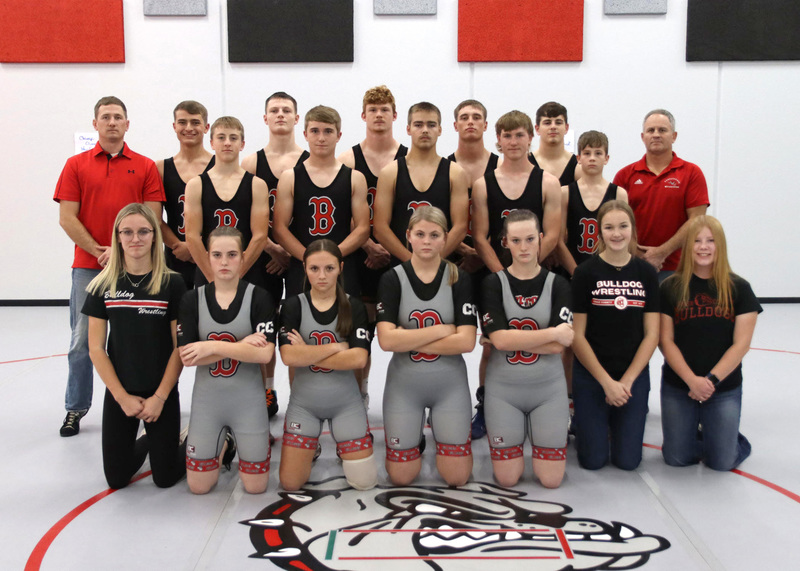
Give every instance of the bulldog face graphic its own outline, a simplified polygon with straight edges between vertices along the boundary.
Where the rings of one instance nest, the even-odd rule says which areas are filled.
[[[629,525],[566,516],[573,510],[567,505],[526,499],[526,493],[478,482],[456,489],[435,486],[377,487],[365,493],[350,489],[342,476],[322,482],[310,483],[298,493],[280,493],[281,499],[262,510],[255,518],[240,523],[250,526],[250,539],[256,550],[250,557],[268,559],[281,568],[292,571],[401,569],[405,571],[464,569],[475,565],[488,570],[492,564],[507,567],[513,561],[522,561],[539,570],[562,570],[632,569],[644,565],[652,554],[667,549],[671,544],[662,537],[644,534]]]

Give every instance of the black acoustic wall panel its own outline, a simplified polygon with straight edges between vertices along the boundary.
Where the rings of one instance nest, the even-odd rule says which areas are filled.
[[[688,7],[686,61],[771,61],[800,60],[800,0],[689,0]]]
[[[229,62],[353,62],[353,0],[227,0]]]

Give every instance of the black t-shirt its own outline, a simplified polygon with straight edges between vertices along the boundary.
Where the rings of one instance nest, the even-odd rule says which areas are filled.
[[[178,310],[181,298],[187,289],[180,274],[168,273],[166,282],[155,296],[146,292],[151,279],[129,274],[119,279],[116,288],[116,297],[111,298],[109,293],[87,295],[82,311],[85,315],[109,321],[107,351],[118,378],[126,391],[146,393],[157,389],[163,377],[165,369],[174,349],[170,323],[178,318]],[[140,284],[135,288],[131,282]]]
[[[401,293],[401,284],[395,271],[391,270],[384,273],[381,277],[378,290],[379,303],[377,309],[377,321],[387,321],[395,324],[399,324],[399,312]],[[476,319],[472,291],[471,281],[466,273],[458,268],[458,279],[452,286],[453,307],[455,308],[455,326],[469,325],[476,326]],[[425,284],[416,276],[410,261],[401,263],[401,268],[406,274],[417,297],[424,301],[428,301],[434,298],[439,291],[442,281],[446,262],[442,261],[435,277],[432,282]]]
[[[194,342],[207,340],[200,338],[198,305],[199,301],[197,290],[189,290],[181,301],[178,334],[178,345],[183,346]],[[250,320],[254,333],[260,324],[264,324],[263,330],[268,342],[275,343],[275,330],[273,323],[275,316],[275,306],[268,292],[256,285],[253,292],[250,313]],[[237,291],[233,301],[227,309],[222,309],[216,299],[214,283],[206,284],[205,294],[208,310],[213,320],[222,324],[230,323],[239,314],[248,283],[240,279]]]
[[[305,295],[315,321],[322,325],[331,324],[338,315],[338,300],[326,311],[318,311],[311,300],[309,291],[295,296],[290,297],[283,302],[280,313],[280,325],[278,337],[278,342],[282,346],[290,343],[288,335],[293,329],[299,331],[302,319],[302,310],[299,295]],[[346,340],[350,348],[363,348],[369,352],[371,348],[369,319],[363,303],[353,296],[349,297],[351,306],[352,328]]]
[[[508,320],[503,304],[503,293],[500,279],[497,274],[491,274],[484,279],[481,285],[481,295],[482,329],[486,336],[495,331],[509,329]],[[534,306],[542,293],[549,270],[542,268],[537,276],[528,280],[521,280],[515,277],[506,269],[502,270],[508,279],[510,289],[520,307],[527,308]],[[564,323],[569,323],[569,319],[571,303],[571,293],[569,283],[561,276],[555,274],[552,290],[552,304],[548,327],[554,327]]]
[[[692,275],[689,286],[689,300],[685,306],[678,303],[678,293],[674,290],[679,278],[673,276],[661,284],[661,313],[672,316],[674,327],[674,340],[692,371],[699,376],[706,376],[732,345],[736,316],[748,313],[763,311],[749,283],[738,276],[732,274],[733,286],[732,295],[733,309],[725,314],[717,305],[717,294],[710,281]],[[717,387],[717,391],[733,390],[742,384],[741,362]],[[665,362],[663,368],[663,378],[669,385],[689,391],[688,387],[680,377]]]
[[[617,268],[603,261],[598,254],[577,266],[572,280],[573,312],[587,314],[585,336],[601,365],[611,377],[618,380],[628,368],[644,337],[644,313],[659,312],[659,295],[657,274],[653,266],[634,256],[627,265]]]

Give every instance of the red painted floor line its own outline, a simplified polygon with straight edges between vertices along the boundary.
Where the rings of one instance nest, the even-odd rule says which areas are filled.
[[[0,362],[0,365],[31,361],[37,360],[46,359],[57,357],[63,357],[68,355],[66,354],[56,354],[54,355],[44,356],[13,360],[5,361]]]
[[[117,491],[117,490],[109,488],[91,498],[79,505],[63,517],[52,527],[48,531],[37,544],[26,562],[25,571],[39,571],[42,562],[46,553],[50,546],[62,530],[70,523],[90,507],[104,498]],[[149,470],[132,479],[131,484],[150,475],[151,471]]]
[[[545,533],[552,534],[551,529],[518,529],[502,528],[498,529],[470,528],[448,528],[402,529],[365,529],[349,528],[338,530],[343,533],[437,533],[455,533],[459,532],[466,533],[519,533]]]
[[[738,469],[733,469],[731,472],[749,479],[755,482],[763,485],[799,503],[800,503],[800,495],[794,493],[784,488],[759,477]],[[662,447],[646,443],[642,446],[645,447],[655,449],[660,451]]]
[[[771,352],[786,353],[791,354],[800,355],[800,352],[795,351],[783,350],[772,349],[760,348],[751,347],[751,350],[762,351]]]

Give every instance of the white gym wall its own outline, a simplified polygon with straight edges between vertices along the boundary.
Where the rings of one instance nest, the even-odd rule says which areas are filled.
[[[72,244],[58,225],[58,207],[51,197],[64,161],[73,153],[75,132],[91,131],[92,107],[100,96],[117,95],[127,104],[131,127],[126,139],[134,150],[155,159],[171,156],[178,148],[171,126],[173,106],[182,99],[198,99],[208,107],[211,119],[224,114],[240,117],[246,128],[245,155],[255,151],[266,143],[267,131],[262,119],[265,96],[277,90],[287,91],[298,99],[301,117],[297,140],[302,141],[302,115],[311,105],[326,104],[338,109],[344,121],[340,151],[362,140],[361,99],[365,89],[385,82],[398,100],[397,138],[406,144],[405,115],[409,105],[424,99],[437,104],[443,111],[443,135],[439,142],[439,154],[448,155],[457,145],[451,119],[454,106],[463,99],[476,97],[488,107],[490,123],[513,107],[533,115],[541,103],[555,99],[568,107],[571,130],[576,135],[593,128],[609,135],[611,160],[605,173],[610,180],[619,168],[640,158],[644,151],[640,138],[642,117],[652,108],[663,107],[675,113],[679,136],[674,150],[683,158],[699,164],[708,179],[712,214],[720,217],[727,230],[732,267],[749,280],[760,297],[800,297],[800,270],[792,244],[798,233],[792,219],[800,212],[800,193],[796,192],[796,157],[800,149],[800,116],[796,95],[800,87],[800,62],[685,63],[686,0],[670,0],[666,16],[604,16],[602,0],[584,1],[584,57],[581,63],[457,63],[457,1],[439,0],[437,16],[373,16],[373,0],[354,0],[355,60],[353,64],[231,64],[227,62],[225,0],[209,0],[207,17],[144,17],[141,0],[124,1],[126,64],[0,64],[0,124],[2,139],[0,190],[4,205],[0,300],[66,299],[69,294]],[[553,42],[559,42],[558,22],[552,22]],[[493,128],[486,136],[487,147],[494,148]]]

